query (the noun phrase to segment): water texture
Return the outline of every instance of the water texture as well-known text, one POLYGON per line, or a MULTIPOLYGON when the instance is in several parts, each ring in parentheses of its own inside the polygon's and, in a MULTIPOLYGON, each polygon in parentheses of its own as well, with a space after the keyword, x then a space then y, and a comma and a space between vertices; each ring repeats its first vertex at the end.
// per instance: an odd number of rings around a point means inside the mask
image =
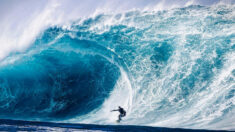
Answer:
POLYGON ((102 124, 114 124, 118 114, 109 111, 120 105, 127 109, 127 114, 122 123, 127 124, 170 127, 216 129, 235 129, 235 21, 235 7, 222 5, 208 7, 200 6, 191 6, 160 11, 142 11, 136 10, 118 14, 100 14, 90 18, 80 19, 67 26, 55 26, 49 27, 40 34, 29 48, 23 52, 14 52, 0 62, 0 118, 48 121, 89 123, 102 124))

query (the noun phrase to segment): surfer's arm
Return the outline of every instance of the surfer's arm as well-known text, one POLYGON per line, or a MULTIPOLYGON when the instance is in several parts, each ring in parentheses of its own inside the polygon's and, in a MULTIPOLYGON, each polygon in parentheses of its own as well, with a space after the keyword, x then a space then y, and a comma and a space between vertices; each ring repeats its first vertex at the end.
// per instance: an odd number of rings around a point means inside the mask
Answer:
POLYGON ((111 112, 115 111, 119 111, 117 110, 111 110, 111 112))

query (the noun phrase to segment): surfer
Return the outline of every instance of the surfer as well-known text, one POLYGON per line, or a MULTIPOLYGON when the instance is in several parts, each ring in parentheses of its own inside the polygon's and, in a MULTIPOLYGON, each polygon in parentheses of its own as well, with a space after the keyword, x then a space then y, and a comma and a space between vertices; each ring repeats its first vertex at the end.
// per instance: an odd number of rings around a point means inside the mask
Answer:
POLYGON ((113 110, 110 112, 117 111, 121 114, 119 114, 119 119, 116 121, 119 122, 123 119, 120 119, 125 116, 126 116, 126 112, 123 108, 119 106, 119 108, 115 110, 113 110))

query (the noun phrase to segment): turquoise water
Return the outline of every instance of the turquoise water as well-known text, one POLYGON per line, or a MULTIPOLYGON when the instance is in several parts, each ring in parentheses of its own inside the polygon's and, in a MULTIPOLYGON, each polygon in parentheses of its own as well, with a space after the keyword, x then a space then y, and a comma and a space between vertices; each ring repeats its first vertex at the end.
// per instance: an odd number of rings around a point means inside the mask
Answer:
POLYGON ((119 14, 100 14, 94 17, 75 21, 70 26, 57 26, 49 27, 36 38, 31 47, 22 53, 13 53, 0 62, 0 118, 48 121, 93 123, 102 124, 112 124, 117 116, 108 112, 120 105, 127 109, 127 116, 122 123, 129 124, 174 127, 218 129, 234 129, 235 111, 234 103, 235 99, 235 66, 235 19, 234 6, 216 6, 212 7, 194 6, 161 11, 141 11, 137 10, 119 14))

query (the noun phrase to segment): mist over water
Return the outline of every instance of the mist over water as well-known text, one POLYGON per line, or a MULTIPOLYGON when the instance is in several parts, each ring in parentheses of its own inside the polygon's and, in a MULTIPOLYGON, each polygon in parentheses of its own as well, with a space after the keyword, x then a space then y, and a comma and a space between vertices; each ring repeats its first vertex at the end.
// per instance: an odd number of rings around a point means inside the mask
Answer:
MULTIPOLYGON (((127 111, 127 115, 121 124, 128 124, 187 128, 222 129, 233 130, 235 125, 235 94, 235 20, 235 8, 234 4, 225 4, 220 1, 213 3, 206 3, 199 5, 201 1, 189 1, 185 3, 173 2, 167 5, 167 1, 151 1, 147 3, 139 1, 132 7, 126 3, 110 12, 112 6, 120 2, 102 2, 107 4, 94 3, 93 6, 88 6, 92 1, 84 2, 89 9, 85 10, 81 5, 77 8, 69 6, 75 11, 68 10, 69 5, 59 3, 53 1, 48 4, 40 3, 44 10, 39 12, 39 15, 33 15, 28 20, 29 27, 21 23, 12 27, 17 31, 11 35, 10 27, 2 28, 7 32, 0 34, 2 47, 0 53, 0 118, 83 123, 108 124, 114 124, 118 114, 109 111, 122 105, 127 111), (60 7, 66 7, 63 11, 60 7)), ((7 22, 7 18, 0 25, 4 26, 7 22)), ((36 8, 35 14, 41 8, 36 8)))

